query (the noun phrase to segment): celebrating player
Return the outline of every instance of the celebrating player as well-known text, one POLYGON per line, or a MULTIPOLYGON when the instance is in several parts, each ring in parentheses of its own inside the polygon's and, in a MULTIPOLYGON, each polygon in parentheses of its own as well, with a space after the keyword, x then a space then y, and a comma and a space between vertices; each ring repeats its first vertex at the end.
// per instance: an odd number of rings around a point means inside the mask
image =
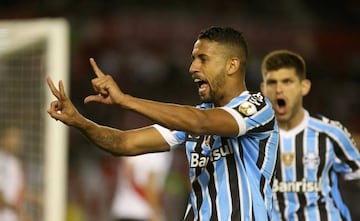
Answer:
POLYGON ((360 178, 360 156, 354 141, 347 130, 339 122, 331 120, 321 115, 311 115, 303 106, 303 97, 309 93, 311 84, 306 77, 306 68, 304 60, 299 54, 286 50, 275 50, 264 57, 262 65, 263 82, 261 86, 263 92, 271 101, 274 107, 280 131, 280 142, 278 159, 273 187, 275 202, 276 214, 280 220, 307 220, 311 221, 330 220, 351 220, 348 209, 342 200, 338 185, 339 174, 343 174, 348 179, 360 178))
POLYGON ((252 220, 271 220, 272 194, 270 184, 275 165, 278 142, 278 129, 271 103, 259 92, 251 93, 246 89, 245 78, 245 72, 248 53, 247 44, 242 34, 232 28, 212 27, 201 32, 194 45, 192 53, 192 61, 189 71, 194 82, 198 87, 198 92, 202 103, 196 107, 151 101, 137 98, 124 93, 110 75, 105 74, 99 69, 94 60, 89 60, 97 76, 91 81, 96 94, 85 97, 85 103, 96 102, 107 104, 114 104, 142 115, 154 121, 154 125, 142 128, 126 131, 99 125, 87 119, 78 112, 66 95, 63 83, 60 80, 58 90, 49 78, 48 84, 53 94, 57 99, 51 103, 48 113, 53 118, 78 129, 100 148, 119 156, 136 155, 153 152, 169 151, 180 144, 186 144, 186 149, 189 165, 189 174, 192 187, 184 220, 197 220, 201 221, 216 220, 235 220, 239 221, 252 220))

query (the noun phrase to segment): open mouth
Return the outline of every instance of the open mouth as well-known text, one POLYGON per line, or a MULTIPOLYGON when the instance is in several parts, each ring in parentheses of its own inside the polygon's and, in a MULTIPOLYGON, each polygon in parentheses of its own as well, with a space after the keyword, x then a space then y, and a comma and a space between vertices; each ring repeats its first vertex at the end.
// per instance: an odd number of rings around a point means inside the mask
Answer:
POLYGON ((277 105, 276 109, 279 114, 285 114, 286 110, 286 101, 283 99, 276 99, 276 103, 277 105))
POLYGON ((194 79, 194 82, 199 86, 197 87, 202 87, 200 86, 206 83, 204 80, 198 79, 194 79))
POLYGON ((196 78, 198 79, 194 79, 194 81, 197 85, 199 89, 199 91, 205 90, 208 86, 208 83, 206 81, 196 78))
POLYGON ((280 107, 285 107, 286 105, 286 103, 284 99, 277 99, 277 105, 280 107))

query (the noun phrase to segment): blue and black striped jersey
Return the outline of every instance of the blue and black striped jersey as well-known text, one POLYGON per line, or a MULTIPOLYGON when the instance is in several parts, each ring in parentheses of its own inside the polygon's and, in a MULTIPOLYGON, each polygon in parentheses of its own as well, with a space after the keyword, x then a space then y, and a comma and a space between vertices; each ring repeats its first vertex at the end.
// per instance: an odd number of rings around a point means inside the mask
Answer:
MULTIPOLYGON (((172 131, 172 136, 180 143, 186 143, 186 151, 189 164, 189 174, 192 188, 184 220, 208 221, 213 220, 225 221, 270 220, 272 207, 272 193, 270 184, 275 167, 277 148, 279 139, 277 124, 271 104, 261 93, 254 93, 244 92, 222 108, 230 113, 237 120, 240 130, 238 137, 198 136, 179 131, 172 131)), ((203 109, 213 108, 213 104, 202 104, 197 107, 203 109)))
POLYGON ((337 220, 351 220, 349 210, 343 202, 338 186, 338 174, 351 175, 356 178, 360 178, 360 156, 353 140, 347 130, 340 123, 321 116, 313 117, 305 110, 305 117, 301 124, 295 128, 289 131, 280 130, 280 140, 276 168, 276 173, 273 185, 274 198, 276 211, 276 215, 282 220, 307 220, 312 221, 337 220))

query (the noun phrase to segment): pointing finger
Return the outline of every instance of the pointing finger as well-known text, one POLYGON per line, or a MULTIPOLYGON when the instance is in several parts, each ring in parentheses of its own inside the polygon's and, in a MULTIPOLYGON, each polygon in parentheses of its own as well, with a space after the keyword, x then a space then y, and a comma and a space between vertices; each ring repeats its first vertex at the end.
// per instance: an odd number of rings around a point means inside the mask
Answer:
POLYGON ((97 77, 101 77, 105 75, 100 69, 97 65, 94 59, 95 58, 90 58, 90 63, 94 71, 97 76, 97 77))

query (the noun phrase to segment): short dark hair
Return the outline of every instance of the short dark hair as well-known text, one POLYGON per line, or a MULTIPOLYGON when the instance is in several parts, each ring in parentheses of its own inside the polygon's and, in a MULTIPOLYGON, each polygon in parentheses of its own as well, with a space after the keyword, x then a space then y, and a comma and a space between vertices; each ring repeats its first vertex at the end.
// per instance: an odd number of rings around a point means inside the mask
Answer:
POLYGON ((241 60, 243 68, 245 71, 246 64, 248 57, 248 46, 246 41, 242 33, 230 27, 217 27, 213 26, 211 27, 201 31, 198 37, 199 40, 203 39, 207 39, 211 41, 214 41, 227 45, 234 50, 236 54, 241 60))
POLYGON ((306 65, 304 60, 301 55, 292 51, 284 49, 280 50, 276 50, 269 53, 265 56, 262 62, 262 63, 261 69, 263 77, 267 72, 271 71, 275 71, 278 70, 282 68, 294 68, 297 76, 298 76, 300 80, 302 80, 306 79, 306 65))

